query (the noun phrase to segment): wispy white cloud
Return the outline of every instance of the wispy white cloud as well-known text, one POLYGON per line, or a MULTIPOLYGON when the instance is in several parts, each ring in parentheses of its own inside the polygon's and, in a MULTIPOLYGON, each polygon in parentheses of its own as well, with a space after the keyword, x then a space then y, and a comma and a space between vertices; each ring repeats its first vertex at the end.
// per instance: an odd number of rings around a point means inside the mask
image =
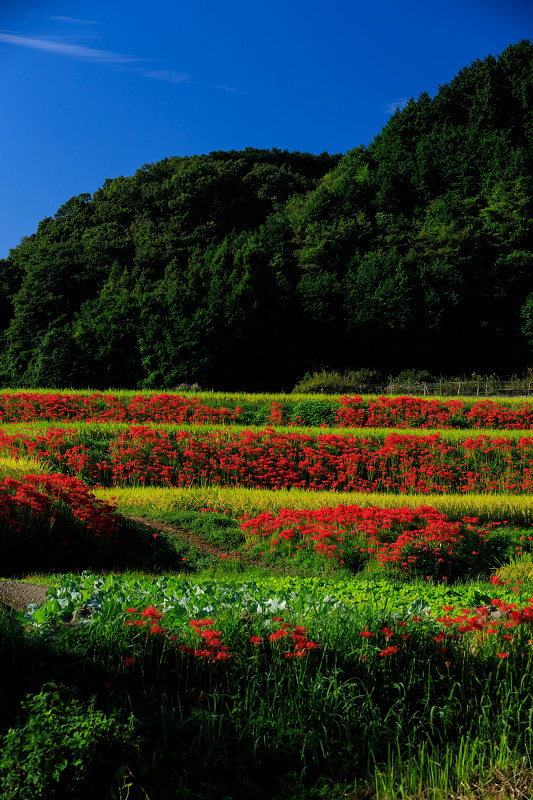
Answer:
POLYGON ((226 92, 242 94, 241 90, 240 92, 236 87, 229 87, 225 85, 218 85, 218 84, 214 87, 226 92))
POLYGON ((47 18, 51 19, 64 22, 83 24, 102 24, 96 21, 88 20, 83 20, 75 18, 64 16, 50 16, 47 18))
MULTIPOLYGON (((114 64, 122 68, 140 72, 144 77, 174 84, 191 82, 192 78, 188 73, 171 70, 153 70, 133 65, 153 60, 127 54, 117 53, 109 50, 97 49, 78 44, 69 43, 59 39, 47 39, 35 37, 29 37, 8 33, 0 32, 0 43, 11 44, 52 53, 90 62, 104 64, 114 64), (132 65, 124 67, 121 65, 132 65)), ((226 89, 231 92, 236 90, 226 89)))
POLYGON ((91 48, 82 45, 72 44, 46 39, 35 38, 3 33, 0 32, 0 42, 21 46, 33 49, 41 50, 88 61, 103 63, 127 63, 138 62, 147 60, 130 55, 117 53, 110 51, 91 48))
POLYGON ((186 73, 181 73, 171 70, 155 70, 151 71, 142 71, 146 77, 166 82, 175 83, 182 83, 191 81, 191 76, 186 73))
POLYGON ((408 102, 408 98, 401 97, 395 100, 388 104, 384 109, 384 113, 390 114, 394 113, 397 109, 403 110, 408 102))

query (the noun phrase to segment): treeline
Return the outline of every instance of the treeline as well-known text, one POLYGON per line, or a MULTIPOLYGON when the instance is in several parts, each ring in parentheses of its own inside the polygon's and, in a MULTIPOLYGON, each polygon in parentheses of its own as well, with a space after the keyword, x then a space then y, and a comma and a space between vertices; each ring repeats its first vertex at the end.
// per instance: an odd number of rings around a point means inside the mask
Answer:
POLYGON ((0 261, 0 307, 2 331, 0 382, 5 386, 41 386, 171 388, 184 381, 220 390, 290 390, 305 373, 324 368, 340 371, 370 367, 385 378, 410 368, 434 374, 523 374, 533 361, 533 43, 524 40, 463 69, 431 99, 426 92, 396 113, 368 147, 358 146, 343 156, 253 149, 171 158, 141 167, 134 176, 109 179, 95 193, 72 198, 0 261))

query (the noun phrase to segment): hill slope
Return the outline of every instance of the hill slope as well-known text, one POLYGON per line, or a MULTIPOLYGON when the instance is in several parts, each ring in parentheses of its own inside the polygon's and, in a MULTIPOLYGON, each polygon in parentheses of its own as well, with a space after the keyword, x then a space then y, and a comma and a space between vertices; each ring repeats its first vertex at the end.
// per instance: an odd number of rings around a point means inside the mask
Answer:
POLYGON ((431 99, 426 92, 396 113, 370 145, 349 151, 344 157, 249 149, 166 160, 142 167, 133 177, 109 180, 93 194, 73 198, 0 262, 0 307, 5 330, 0 375, 4 385, 171 387, 184 380, 219 389, 289 389, 304 372, 315 367, 377 369, 385 376, 413 366, 441 374, 521 372, 532 363, 533 347, 533 149, 533 44, 526 39, 463 69, 431 99))

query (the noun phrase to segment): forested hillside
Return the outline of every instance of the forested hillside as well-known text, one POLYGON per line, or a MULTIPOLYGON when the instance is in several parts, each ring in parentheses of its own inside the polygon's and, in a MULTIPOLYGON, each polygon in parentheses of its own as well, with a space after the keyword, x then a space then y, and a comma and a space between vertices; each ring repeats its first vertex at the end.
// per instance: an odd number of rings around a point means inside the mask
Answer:
POLYGON ((526 39, 463 69, 432 98, 426 92, 396 113, 368 147, 358 146, 343 156, 253 149, 171 158, 141 167, 134 176, 109 179, 94 193, 72 198, 0 261, 1 384, 14 386, 141 387, 170 388, 183 381, 221 390, 289 390, 306 371, 323 367, 339 370, 372 367, 386 377, 407 368, 426 369, 435 376, 479 373, 518 374, 533 365, 533 43, 526 39))

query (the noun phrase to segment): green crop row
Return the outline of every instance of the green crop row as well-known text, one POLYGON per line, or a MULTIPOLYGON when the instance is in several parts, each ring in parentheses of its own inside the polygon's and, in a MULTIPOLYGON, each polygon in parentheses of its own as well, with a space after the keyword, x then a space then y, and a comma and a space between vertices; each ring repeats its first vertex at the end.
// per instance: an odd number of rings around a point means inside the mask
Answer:
MULTIPOLYGON (((32 436, 43 436, 50 428, 74 431, 73 441, 77 443, 87 443, 95 439, 101 440, 110 439, 133 427, 141 427, 160 430, 173 435, 181 431, 187 431, 199 436, 211 434, 216 430, 223 430, 228 437, 250 430, 256 434, 266 430, 266 426, 248 425, 197 425, 148 422, 144 423, 59 421, 51 423, 46 421, 37 420, 32 422, 6 423, 0 425, 0 430, 10 436, 21 434, 32 436)), ((409 435, 424 437, 437 435, 442 440, 453 444, 481 436, 486 436, 492 439, 505 438, 515 442, 522 438, 533 437, 533 431, 525 430, 500 430, 491 428, 459 429, 381 428, 377 427, 353 428, 299 426, 294 429, 294 433, 299 435, 303 434, 315 437, 327 435, 346 437, 364 437, 373 441, 384 442, 386 437, 395 434, 405 436, 409 435)), ((289 432, 287 426, 269 425, 267 429, 285 435, 289 432)), ((65 440, 70 442, 70 436, 65 440)))
MULTIPOLYGON (((138 396, 151 397, 163 394, 168 395, 196 397, 213 405, 226 404, 231 407, 248 403, 259 405, 272 402, 316 400, 325 403, 339 400, 347 393, 328 394, 326 399, 322 393, 311 394, 307 393, 274 393, 262 392, 250 393, 246 392, 190 391, 180 391, 147 389, 137 390, 115 388, 111 387, 97 392, 91 388, 83 389, 70 387, 58 388, 35 388, 30 391, 26 388, 11 387, 13 388, 0 388, 0 395, 27 394, 49 395, 54 394, 63 396, 72 395, 83 397, 89 397, 97 394, 103 396, 113 396, 126 402, 138 396)), ((490 397, 491 400, 504 407, 516 407, 524 404, 530 398, 516 397, 490 397)), ((452 398, 470 405, 487 398, 481 396, 463 395, 459 394, 452 398)), ((383 393, 357 393, 366 400, 374 400, 384 396, 394 398, 402 395, 383 393)), ((436 400, 446 402, 451 398, 447 395, 435 395, 424 398, 432 401, 436 400)))

